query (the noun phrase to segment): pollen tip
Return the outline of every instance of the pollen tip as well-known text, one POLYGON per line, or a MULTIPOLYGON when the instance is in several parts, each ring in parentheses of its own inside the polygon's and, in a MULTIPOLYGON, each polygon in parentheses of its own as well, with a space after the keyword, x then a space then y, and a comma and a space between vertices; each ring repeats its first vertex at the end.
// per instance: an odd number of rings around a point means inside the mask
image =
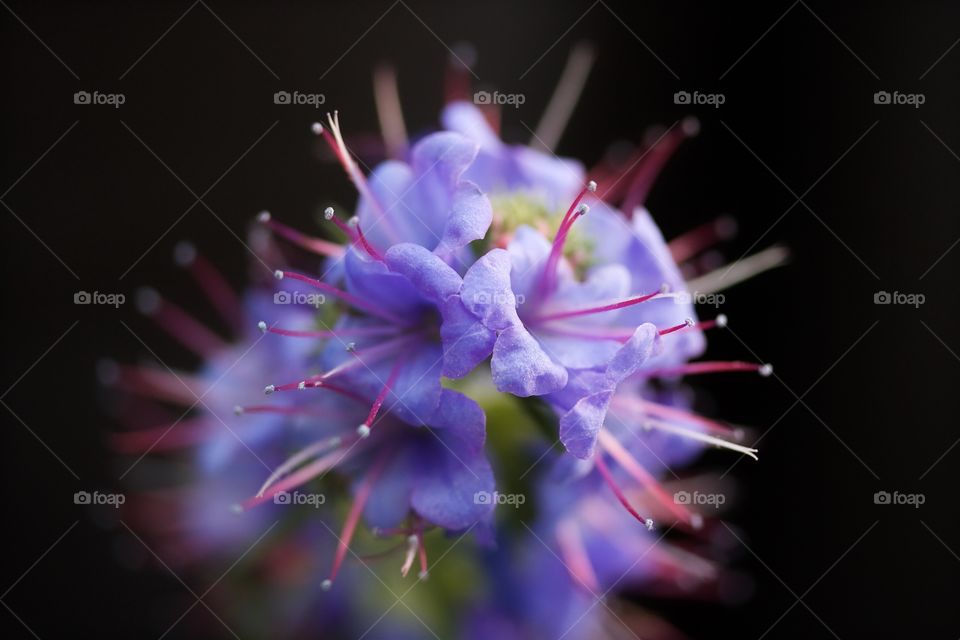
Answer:
POLYGON ((590 210, 590 208, 587 204, 583 203, 581 203, 578 207, 577 211, 579 215, 583 215, 587 214, 590 210))
POLYGON ((232 513, 240 515, 244 513, 244 509, 242 505, 238 503, 232 503, 229 508, 232 513))
POLYGON ((345 350, 348 352, 352 353, 356 351, 357 346, 355 342, 351 341, 345 345, 345 350))
POLYGON ((181 267, 186 267, 192 264, 196 258, 197 254, 197 250, 193 244, 187 241, 180 241, 175 246, 173 256, 175 264, 181 267))
POLYGON ((281 270, 276 270, 274 273, 274 277, 278 280, 282 280, 284 277, 284 272, 281 270))
POLYGON ((324 579, 321 583, 321 589, 326 592, 331 590, 332 586, 332 580, 328 579, 324 579))
POLYGON ((324 130, 322 123, 318 122, 314 122, 311 126, 311 131, 316 135, 321 135, 324 130))
POLYGON ((696 513, 691 513, 690 518, 690 523, 693 529, 698 530, 702 529, 704 522, 703 515, 696 513))
POLYGON ((665 294, 669 292, 670 292, 671 288, 669 284, 665 282, 660 285, 660 293, 665 294))
POLYGON ((652 531, 654 528, 654 522, 652 518, 647 518, 644 524, 648 531, 652 531))
POLYGON ((681 123, 681 129, 686 136, 691 137, 698 135, 700 128, 700 122, 698 118, 694 116, 686 116, 681 123))
POLYGON ((301 391, 305 389, 306 387, 306 381, 300 381, 298 384, 297 389, 301 391))
POLYGON ((773 364, 767 363, 760 367, 758 371, 761 376, 765 377, 769 377, 773 372, 773 364))
POLYGON ((244 409, 243 407, 239 405, 234 405, 233 410, 234 414, 238 416, 243 414, 244 413, 244 409))
POLYGON ((265 321, 259 321, 257 325, 258 329, 262 332, 260 333, 266 333, 267 329, 267 325, 265 321))
POLYGON ((328 220, 332 220, 335 214, 335 210, 331 207, 327 206, 324 210, 323 214, 325 219, 328 220))
POLYGON ((721 328, 725 328, 728 323, 728 317, 724 314, 719 314, 715 319, 715 323, 717 327, 721 328))
POLYGON ((362 424, 357 427, 356 431, 360 438, 367 438, 370 434, 371 430, 369 426, 365 424, 362 424))
POLYGON ((359 226, 359 218, 355 215, 354 214, 347 222, 348 225, 355 228, 359 226))
POLYGON ((417 544, 419 539, 417 535, 415 534, 413 534, 409 536, 408 535, 407 542, 412 545, 417 544))
POLYGON ((595 181, 591 180, 587 183, 586 189, 591 192, 595 192, 597 188, 597 184, 595 181))
POLYGON ((269 211, 263 210, 256 217, 257 221, 263 223, 267 222, 271 220, 271 215, 269 211))
POLYGON ((269 385, 265 386, 264 391, 265 395, 269 395, 273 393, 276 389, 275 385, 270 384, 272 385, 269 385))
POLYGON ((694 319, 689 317, 684 319, 684 323, 687 327, 691 327, 695 325, 696 323, 694 319))
POLYGON ((136 292, 135 304, 138 311, 143 314, 149 316, 154 314, 160 308, 161 300, 159 293, 154 289, 150 287, 141 287, 136 292))
POLYGON ((426 581, 428 579, 429 575, 428 571, 420 571, 418 574, 418 578, 422 581, 426 581))

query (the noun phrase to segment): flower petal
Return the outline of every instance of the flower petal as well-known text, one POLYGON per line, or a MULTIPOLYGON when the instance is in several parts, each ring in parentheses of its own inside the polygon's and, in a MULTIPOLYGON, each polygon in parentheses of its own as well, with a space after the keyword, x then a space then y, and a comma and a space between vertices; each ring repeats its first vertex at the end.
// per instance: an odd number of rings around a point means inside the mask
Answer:
POLYGON ((498 390, 514 394, 521 397, 538 396, 557 391, 566 385, 568 377, 566 369, 556 364, 543 350, 535 338, 520 325, 516 325, 500 333, 494 348, 491 364, 493 380, 498 390))
POLYGON ((386 264, 392 272, 401 274, 409 281, 422 297, 437 305, 459 292, 462 282, 460 276, 447 264, 441 259, 422 246, 410 243, 403 243, 391 247, 384 256, 386 264))
POLYGON ((560 438, 567 450, 573 455, 582 459, 587 459, 593 455, 599 430, 602 428, 613 391, 607 390, 592 394, 580 399, 571 410, 562 416, 560 420, 560 438))
POLYGON ((478 365, 491 355, 497 338, 496 332, 489 329, 463 306, 460 296, 453 296, 439 309, 443 320, 440 331, 444 355, 442 375, 452 378, 460 378, 468 374, 478 365))
POLYGON ((478 317, 487 328, 499 331, 520 323, 516 308, 516 298, 511 288, 511 262, 509 253, 502 249, 493 249, 475 262, 465 274, 461 294, 461 300, 466 309, 478 317))

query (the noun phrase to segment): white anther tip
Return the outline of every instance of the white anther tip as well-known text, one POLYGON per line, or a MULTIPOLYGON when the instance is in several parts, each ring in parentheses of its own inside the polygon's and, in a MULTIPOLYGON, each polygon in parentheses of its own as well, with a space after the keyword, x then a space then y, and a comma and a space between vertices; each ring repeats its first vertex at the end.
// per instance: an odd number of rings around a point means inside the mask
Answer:
POLYGON ((160 308, 161 300, 159 293, 155 289, 148 287, 143 287, 138 289, 135 295, 135 304, 138 311, 143 314, 148 316, 153 314, 160 308))
POLYGON ((588 213, 590 209, 590 208, 587 204, 583 203, 581 203, 578 207, 578 212, 580 215, 584 215, 588 213))
POLYGON ((761 376, 765 377, 769 377, 773 372, 773 364, 767 363, 760 367, 758 371, 761 376))
POLYGON ((355 228, 359 226, 359 218, 356 216, 352 216, 347 222, 348 225, 355 228))
POLYGON ((324 579, 321 583, 321 589, 326 592, 331 590, 333 582, 329 579, 324 579))
POLYGON ((345 345, 346 352, 352 352, 356 351, 356 343, 354 342, 350 342, 345 345))
POLYGON ((235 405, 233 409, 234 414, 238 416, 243 414, 244 413, 244 409, 243 407, 239 405, 235 405))
POLYGON ((688 116, 681 121, 681 128, 684 134, 690 137, 698 135, 700 128, 700 122, 698 118, 694 116, 688 116))
POLYGON ((647 518, 644 524, 648 531, 652 531, 654 528, 654 522, 652 518, 647 518))
POLYGON ((587 183, 587 190, 591 192, 595 192, 597 188, 597 184, 595 181, 591 180, 587 183))
POLYGON ((262 332, 260 333, 266 333, 267 329, 267 325, 265 321, 259 321, 257 325, 258 329, 262 332))
POLYGON ((699 530, 703 527, 704 521, 702 515, 696 513, 692 513, 690 517, 690 521, 691 527, 695 530, 699 530))
POLYGON ((716 326, 720 328, 725 328, 728 323, 728 317, 724 314, 719 314, 715 320, 716 326))
POLYGON ((264 210, 260 212, 257 216, 257 221, 263 223, 267 222, 271 220, 271 215, 269 211, 264 210))
POLYGON ((684 324, 688 327, 693 327, 696 323, 694 319, 689 317, 684 320, 684 324))
POLYGON ((420 571, 418 574, 418 578, 422 581, 426 581, 428 579, 429 575, 427 571, 420 571))
POLYGON ((301 381, 300 383, 299 381, 297 388, 302 391, 303 390, 306 388, 306 383, 305 381, 301 381))
POLYGON ((244 513, 244 509, 242 505, 238 503, 233 503, 229 508, 232 513, 240 515, 244 513))
POLYGON ((370 434, 371 429, 367 424, 362 424, 357 427, 356 432, 360 438, 367 438, 370 434))
POLYGON ((325 220, 330 220, 334 217, 335 213, 334 209, 331 207, 326 207, 323 212, 325 220))
POLYGON ((660 292, 664 294, 670 292, 671 288, 669 284, 664 282, 660 286, 660 292))
POLYGON ((195 246, 191 243, 186 241, 181 241, 176 244, 174 248, 174 262, 181 267, 186 267, 192 264, 196 257, 197 253, 195 246))
POLYGON ((414 534, 409 536, 408 537, 407 542, 412 545, 418 543, 418 536, 414 534))
POLYGON ((314 122, 311 126, 311 131, 316 135, 321 135, 324 130, 322 123, 318 122, 314 122))
POLYGON ((270 384, 272 385, 267 385, 264 389, 264 393, 267 395, 273 394, 276 389, 275 385, 270 384))
POLYGON ((274 273, 274 277, 278 280, 282 280, 284 277, 284 272, 281 270, 276 270, 274 273))

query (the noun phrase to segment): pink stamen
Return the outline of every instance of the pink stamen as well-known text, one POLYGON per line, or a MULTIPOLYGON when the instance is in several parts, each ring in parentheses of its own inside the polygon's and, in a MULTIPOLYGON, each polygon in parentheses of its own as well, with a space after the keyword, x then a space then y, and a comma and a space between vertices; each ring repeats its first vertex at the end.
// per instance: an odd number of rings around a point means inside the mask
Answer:
POLYGON ((405 362, 405 358, 402 354, 397 360, 393 367, 388 379, 375 399, 373 404, 365 420, 357 429, 358 435, 363 438, 368 437, 375 419, 393 386, 398 378, 401 367, 405 362))
POLYGON ((179 243, 175 249, 175 260, 182 266, 188 268, 196 283, 210 299, 218 314, 234 329, 239 329, 239 323, 240 311, 242 306, 236 292, 219 270, 189 243, 179 243))
POLYGON ((191 406, 196 402, 196 398, 202 394, 206 383, 197 377, 187 374, 173 373, 151 367, 122 365, 118 365, 110 380, 106 380, 105 383, 130 393, 165 401, 185 406, 191 406))
POLYGON ((367 475, 359 489, 356 497, 349 511, 341 534, 339 538, 331 571, 328 578, 321 583, 321 589, 329 590, 341 567, 363 510, 372 492, 373 487, 381 472, 387 457, 382 455, 379 460, 367 475))
POLYGON ((317 254, 336 258, 343 255, 345 249, 342 245, 318 238, 309 236, 288 226, 273 220, 269 212, 264 211, 260 213, 257 219, 274 233, 295 245, 317 254))
POLYGON ((705 361, 684 364, 680 366, 640 371, 639 375, 650 377, 666 377, 740 371, 755 371, 764 374, 766 365, 762 364, 738 361, 705 361))
POLYGON ((298 273, 286 271, 278 270, 274 274, 279 280, 288 277, 303 282, 332 295, 339 298, 348 304, 358 309, 366 311, 396 324, 402 325, 405 324, 404 320, 372 304, 338 288, 321 281, 298 273))
POLYGON ((565 214, 559 227, 543 270, 540 275, 538 289, 537 289, 542 299, 556 288, 556 273, 566 240, 570 230, 576 219, 588 211, 586 205, 581 206, 581 202, 587 193, 596 191, 596 182, 590 181, 577 195, 565 214))
POLYGON ((695 135, 699 130, 699 122, 694 117, 688 117, 661 137, 654 145, 645 152, 633 170, 633 177, 626 191, 626 195, 621 208, 628 216, 632 216, 635 208, 645 202, 650 190, 663 168, 679 147, 683 141, 695 135))
POLYGON ((659 335, 664 336, 690 327, 694 327, 696 324, 694 320, 687 318, 683 323, 664 329, 658 331, 659 335))
POLYGON ((226 348, 226 343, 222 338, 187 313, 181 308, 165 299, 152 289, 141 289, 137 295, 137 305, 140 311, 151 318, 169 335, 199 356, 206 357, 215 352, 226 348))
POLYGON ((359 327, 345 327, 335 330, 294 330, 271 326, 261 323, 260 328, 264 331, 288 337, 313 338, 338 338, 369 336, 379 336, 392 334, 397 332, 397 327, 391 326, 359 327))
POLYGON ((669 419, 699 425, 712 432, 728 437, 739 438, 740 431, 732 428, 727 425, 706 418, 695 413, 645 400, 637 403, 634 408, 639 411, 646 412, 669 419))
POLYGON ((426 580, 428 576, 428 563, 426 550, 423 539, 423 534, 421 530, 417 535, 418 541, 418 548, 420 564, 420 573, 418 577, 422 580, 426 580))
POLYGON ((661 290, 655 292, 601 306, 582 309, 557 312, 548 314, 535 318, 532 322, 543 322, 581 316, 588 315, 621 309, 648 301, 662 294, 661 290))
POLYGON ((678 263, 683 262, 710 248, 719 242, 732 238, 736 233, 736 222, 730 216, 721 216, 714 220, 699 226, 670 241, 668 245, 674 261, 678 263))
POLYGON ((636 519, 645 525, 648 530, 652 530, 654 524, 652 519, 641 516, 633 507, 629 502, 622 490, 617 484, 604 461, 599 451, 594 458, 596 467, 609 487, 625 509, 636 519))
POLYGON ((203 417, 182 420, 174 424, 167 424, 138 430, 109 434, 109 445, 116 452, 122 454, 136 454, 148 451, 168 451, 184 448, 207 440, 218 431, 207 418, 203 417))
POLYGON ((332 207, 327 207, 324 212, 324 216, 326 220, 331 221, 348 236, 353 243, 359 243, 364 250, 374 259, 381 262, 383 261, 383 257, 367 240, 361 229, 357 218, 353 218, 349 223, 345 223, 337 217, 332 207))
POLYGON ((601 592, 598 579, 584 544, 579 530, 579 526, 576 522, 569 519, 564 519, 557 525, 555 533, 561 556, 573 577, 590 592, 594 594, 601 592))
POLYGON ((240 505, 240 509, 245 511, 271 500, 278 493, 295 488, 317 477, 333 468, 355 451, 354 447, 348 446, 357 440, 356 438, 350 439, 345 438, 341 444, 341 448, 331 452, 311 463, 302 467, 279 481, 261 494, 249 498, 240 505))
POLYGON ((614 436, 604 429, 600 430, 599 437, 600 446, 612 456, 629 475, 652 494, 656 500, 679 520, 695 528, 699 528, 702 523, 702 519, 680 505, 664 490, 660 484, 630 453, 614 436))

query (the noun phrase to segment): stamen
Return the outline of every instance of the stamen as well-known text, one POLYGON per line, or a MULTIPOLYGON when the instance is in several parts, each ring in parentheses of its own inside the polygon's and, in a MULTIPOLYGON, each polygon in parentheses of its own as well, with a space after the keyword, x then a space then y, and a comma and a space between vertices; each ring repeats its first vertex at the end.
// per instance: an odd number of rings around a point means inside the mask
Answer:
POLYGON ((369 437, 373 423, 387 396, 396 382, 398 376, 402 365, 405 361, 405 357, 402 354, 395 363, 388 379, 377 396, 364 422, 358 427, 357 432, 361 438, 369 437))
POLYGON ((275 271, 275 278, 280 279, 287 277, 303 282, 332 295, 339 298, 348 304, 358 309, 366 311, 396 324, 403 325, 405 324, 404 320, 386 311, 367 301, 358 298, 352 294, 321 281, 298 273, 280 270, 275 271))
POLYGON ((680 263, 685 261, 710 248, 720 242, 733 238, 737 232, 737 223, 731 216, 720 216, 714 220, 694 228, 669 242, 668 247, 675 262, 680 263))
POLYGON ((374 197, 364 176, 357 166, 344 142, 340 126, 338 112, 334 110, 333 115, 327 114, 328 128, 322 129, 321 134, 333 150, 348 176, 362 197, 366 199, 376 211, 381 218, 385 215, 382 206, 374 197))
POLYGON ((695 413, 646 400, 635 400, 631 399, 627 402, 622 402, 627 396, 616 396, 613 402, 618 405, 628 405, 631 410, 655 414, 673 420, 698 425, 723 436, 738 439, 742 436, 743 430, 731 428, 727 425, 706 418, 695 413))
POLYGON ((148 428, 110 434, 109 439, 110 448, 122 455, 135 454, 153 451, 157 452, 174 450, 195 445, 206 440, 218 431, 206 417, 197 417, 176 422, 148 428))
POLYGON ((348 327, 335 330, 297 330, 268 326, 266 322, 262 321, 257 324, 261 331, 289 337, 310 338, 344 338, 350 336, 377 336, 388 335, 396 333, 398 328, 394 326, 348 327))
POLYGON ((226 343, 222 338, 191 316, 178 306, 166 300, 155 290, 151 288, 141 288, 136 295, 136 306, 140 312, 154 319, 165 332, 198 355, 205 357, 215 352, 226 348, 226 343))
POLYGON ((345 446, 356 441, 344 439, 341 447, 302 467, 278 481, 261 494, 251 497, 238 506, 241 511, 246 511, 261 504, 272 500, 273 496, 281 492, 296 488, 325 473, 336 466, 358 449, 352 446, 345 446))
POLYGON ((789 252, 785 247, 774 246, 737 261, 725 268, 720 268, 691 280, 687 284, 689 290, 707 294, 721 291, 755 276, 765 271, 784 265, 789 257, 789 252))
MULTIPOLYGON (((195 376, 184 373, 174 373, 153 367, 110 364, 109 372, 100 371, 101 379, 105 384, 127 392, 188 407, 196 402, 197 397, 202 397, 208 383, 195 376)), ((108 365, 100 365, 103 370, 108 365)))
POLYGON ((752 458, 758 460, 757 454, 757 449, 740 445, 696 431, 686 429, 670 423, 655 419, 647 419, 644 424, 644 428, 655 428, 659 430, 702 442, 721 448, 724 448, 739 452, 752 458))
POLYGON ((191 275, 202 290, 209 298, 215 309, 224 321, 232 328, 240 329, 238 319, 241 315, 240 311, 242 307, 238 295, 220 271, 188 242, 180 242, 174 248, 174 260, 179 266, 189 269, 191 275))
POLYGON ((659 335, 663 336, 684 329, 695 326, 696 322, 691 318, 687 318, 683 323, 664 329, 658 331, 659 335))
POLYGON ((546 152, 551 153, 561 138, 581 94, 596 56, 594 48, 588 43, 582 42, 576 45, 571 52, 556 88, 529 144, 533 147, 538 147, 546 152))
POLYGON ((588 192, 596 192, 597 183, 591 180, 577 195, 565 214, 559 227, 543 270, 540 275, 537 291, 541 299, 554 290, 556 285, 556 273, 569 230, 577 218, 589 212, 589 207, 580 203, 588 192))
POLYGON ((351 218, 346 224, 336 216, 335 211, 332 207, 327 207, 324 211, 324 219, 331 221, 348 236, 353 243, 359 243, 364 250, 374 259, 381 262, 383 261, 382 255, 370 245, 363 233, 359 225, 359 220, 355 217, 351 218))
POLYGON ((302 449, 290 457, 272 472, 263 484, 257 493, 258 497, 262 496, 265 491, 273 484, 301 464, 306 461, 330 450, 338 447, 342 444, 342 440, 338 435, 334 437, 316 442, 302 449))
POLYGON ((765 377, 769 376, 772 371, 771 365, 738 361, 703 361, 688 363, 679 366, 645 370, 638 374, 647 377, 667 377, 739 371, 753 371, 758 372, 765 377))
POLYGON ((401 568, 401 576, 406 577, 415 560, 419 545, 419 536, 415 534, 409 536, 407 540, 407 550, 403 564, 401 568))
POLYGON ((551 313, 534 318, 533 322, 543 322, 587 315, 620 309, 642 303, 660 296, 664 295, 662 289, 655 292, 635 297, 622 300, 601 306, 575 310, 571 310, 551 313))
POLYGON ((387 456, 382 456, 367 475, 359 489, 356 497, 347 515, 342 532, 339 537, 332 568, 328 578, 323 581, 322 586, 323 590, 329 590, 338 573, 346 554, 363 510, 372 492, 373 487, 383 468, 387 456))
POLYGON ((343 255, 345 249, 342 245, 318 238, 308 236, 290 227, 273 220, 269 212, 263 211, 257 217, 258 221, 279 236, 284 238, 295 245, 317 254, 336 258, 343 255))
POLYGON ((573 519, 565 518, 556 526, 555 533, 560 553, 573 578, 579 582, 589 591, 595 594, 600 592, 599 582, 580 533, 579 526, 573 519))
POLYGON ((373 81, 376 109, 388 156, 392 158, 401 158, 408 143, 407 136, 398 89, 396 71, 392 66, 384 65, 377 68, 374 74, 373 81))
POLYGON ((476 50, 471 44, 464 42, 456 43, 449 54, 444 76, 444 100, 447 104, 457 101, 469 101, 472 93, 471 69, 476 63, 477 55, 476 50))
POLYGON ((663 168, 684 140, 694 136, 699 132, 699 121, 694 117, 690 116, 681 121, 679 126, 674 125, 654 143, 652 147, 648 148, 632 168, 633 178, 629 184, 621 208, 627 215, 632 217, 635 208, 645 202, 650 190, 663 168))
POLYGON ((594 458, 596 468, 600 473, 604 480, 624 507, 635 519, 644 524, 648 531, 654 529, 654 523, 652 519, 641 516, 632 506, 621 489, 616 482, 602 458, 602 453, 598 452, 594 458))
POLYGON ((599 433, 599 442, 602 448, 610 454, 620 465, 632 477, 653 495, 657 501, 681 521, 695 528, 702 523, 702 519, 695 518, 693 513, 676 503, 674 499, 666 493, 660 484, 629 452, 616 438, 605 429, 601 429, 599 433))

